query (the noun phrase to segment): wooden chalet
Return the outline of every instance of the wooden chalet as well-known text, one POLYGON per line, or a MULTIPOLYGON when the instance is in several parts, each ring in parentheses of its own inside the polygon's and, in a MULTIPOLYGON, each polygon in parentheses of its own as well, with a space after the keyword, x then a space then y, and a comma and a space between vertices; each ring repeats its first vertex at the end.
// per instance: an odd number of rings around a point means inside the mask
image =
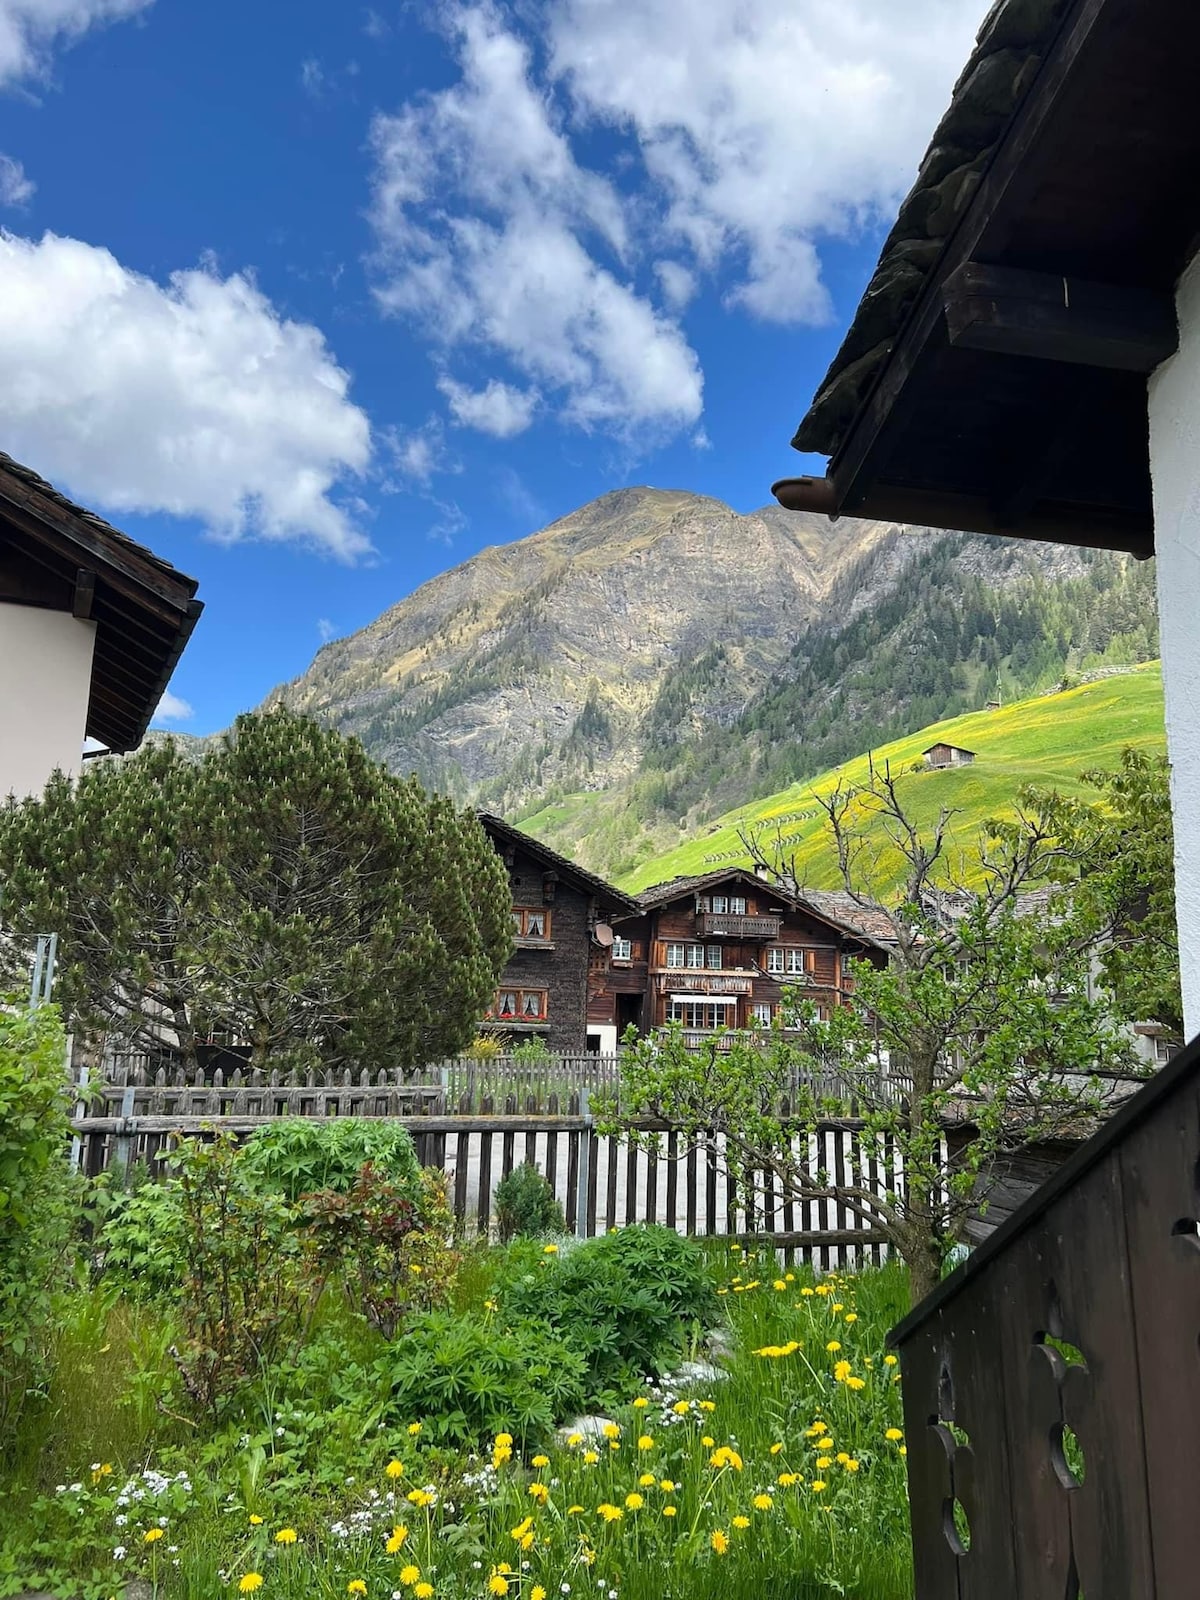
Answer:
POLYGON ((78 770, 87 737, 110 751, 125 752, 138 746, 202 609, 195 582, 97 516, 66 498, 32 471, 0 453, 0 796, 39 794, 55 768, 70 774, 78 770))
MULTIPOLYGON (((596 963, 605 963, 614 939, 613 923, 638 914, 639 906, 629 896, 497 817, 482 812, 479 819, 507 869, 513 896, 514 952, 505 969, 484 1026, 514 1042, 538 1038, 554 1053, 581 1054, 588 1046, 592 976, 596 963)), ((616 1036, 592 1039, 592 1048, 615 1049, 616 1036)))
POLYGON ((932 770, 973 764, 977 757, 974 751, 943 742, 935 744, 922 752, 923 763, 932 770))
POLYGON ((589 1030, 615 1040, 631 1025, 644 1034, 672 1023, 682 1025, 688 1038, 699 1045, 722 1029, 766 1029, 778 1015, 785 988, 803 988, 824 1015, 844 1002, 853 989, 850 961, 859 956, 884 964, 888 925, 847 895, 785 892, 749 870, 728 868, 693 877, 685 877, 645 890, 637 898, 640 913, 617 923, 611 948, 593 959, 588 1009, 589 1030))

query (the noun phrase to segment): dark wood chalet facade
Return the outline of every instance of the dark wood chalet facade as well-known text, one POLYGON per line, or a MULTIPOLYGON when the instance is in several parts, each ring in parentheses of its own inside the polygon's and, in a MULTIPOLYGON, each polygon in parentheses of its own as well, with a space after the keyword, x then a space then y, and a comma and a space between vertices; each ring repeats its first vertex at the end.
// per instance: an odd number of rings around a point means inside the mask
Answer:
POLYGON ((636 915, 640 907, 630 897, 498 818, 482 813, 479 818, 507 869, 513 896, 514 952, 504 971, 484 1027, 519 1043, 536 1037, 554 1053, 582 1053, 587 1046, 592 961, 607 958, 615 921, 636 915))
POLYGON ((845 895, 814 892, 786 893, 748 870, 728 868, 698 877, 682 878, 647 890, 638 896, 640 914, 619 921, 610 947, 592 952, 588 1008, 588 1032, 596 1047, 610 1049, 631 1024, 643 1033, 677 1022, 698 1044, 722 1029, 768 1028, 778 1013, 785 988, 804 987, 823 1014, 843 1003, 852 990, 851 960, 863 956, 881 965, 886 961, 886 924, 845 895))

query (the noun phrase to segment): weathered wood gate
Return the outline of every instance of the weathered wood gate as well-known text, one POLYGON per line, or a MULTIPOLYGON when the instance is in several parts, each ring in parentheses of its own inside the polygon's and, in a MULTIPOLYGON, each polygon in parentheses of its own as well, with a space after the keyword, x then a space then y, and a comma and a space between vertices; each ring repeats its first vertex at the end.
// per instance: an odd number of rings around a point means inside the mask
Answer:
POLYGON ((1143 1089, 893 1332, 902 1365, 916 1582, 918 1600, 1174 1600, 1200 1592, 1200 1040, 1143 1089))

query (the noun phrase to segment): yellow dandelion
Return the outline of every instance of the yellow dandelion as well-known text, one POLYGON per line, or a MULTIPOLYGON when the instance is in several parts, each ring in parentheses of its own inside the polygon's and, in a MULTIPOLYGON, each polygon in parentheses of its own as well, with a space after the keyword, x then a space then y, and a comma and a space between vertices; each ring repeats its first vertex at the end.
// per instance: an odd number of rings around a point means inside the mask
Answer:
POLYGON ((841 1313, 844 1309, 844 1304, 839 1302, 837 1303, 833 1303, 830 1308, 833 1313, 841 1313))
POLYGON ((711 1400, 702 1400, 698 1402, 699 1409, 703 1412, 710 1413, 716 1410, 715 1402, 711 1400))
POLYGON ((825 1452, 834 1450, 834 1440, 827 1436, 819 1440, 816 1447, 818 1451, 825 1452))
POLYGON ((728 1446, 722 1446, 715 1450, 710 1458, 710 1465, 719 1470, 729 1466, 739 1472, 743 1470, 743 1460, 739 1453, 728 1446))
POLYGON ((782 1279, 776 1279, 773 1283, 772 1287, 777 1292, 784 1292, 787 1288, 787 1283, 782 1279))
POLYGON ((898 1449, 898 1454, 902 1457, 907 1457, 907 1450, 906 1445, 901 1444, 898 1449))
POLYGON ((744 1530, 750 1526, 750 1519, 743 1514, 738 1514, 732 1520, 732 1525, 735 1529, 744 1530))
POLYGON ((434 1495, 424 1489, 413 1489, 406 1494, 406 1499, 416 1507, 423 1508, 431 1505, 434 1501, 434 1495))
POLYGON ((289 1527, 279 1529, 275 1536, 275 1543, 282 1545, 291 1545, 296 1543, 297 1539, 296 1529, 289 1527))
POLYGON ((783 1442, 775 1442, 770 1447, 769 1453, 773 1456, 776 1456, 782 1452, 784 1447, 783 1442))
POLYGON ((819 1479, 813 1481, 810 1487, 814 1493, 821 1493, 828 1487, 825 1481, 819 1479))
POLYGON ((892 1353, 889 1353, 884 1356, 884 1364, 890 1367, 896 1366, 898 1363, 898 1357, 892 1353))
POLYGON ((386 1543, 387 1554, 397 1554, 407 1540, 409 1531, 407 1525, 394 1525, 392 1532, 386 1543))
POLYGON ((567 1443, 569 1449, 576 1449, 584 1440, 584 1434, 577 1432, 573 1432, 568 1436, 567 1443))
POLYGON ((711 1536, 710 1542, 712 1550, 719 1556, 724 1556, 729 1549, 729 1540, 727 1535, 722 1529, 715 1529, 711 1536))
POLYGON ((513 1540, 518 1542, 524 1538, 532 1528, 534 1520, 532 1516, 527 1516, 523 1521, 509 1531, 513 1540))
POLYGON ((638 1480, 639 1486, 645 1488, 650 1487, 654 1487, 656 1483, 656 1479, 654 1474, 650 1472, 641 1474, 638 1480))
POLYGON ((799 1480, 799 1475, 792 1472, 785 1472, 778 1475, 777 1482, 780 1486, 785 1488, 794 1486, 799 1480))
POLYGON ((359 1579, 349 1580, 346 1586, 346 1592, 352 1595, 365 1596, 367 1592, 367 1585, 363 1580, 359 1579))
POLYGON ((851 1325, 857 1322, 858 1318, 858 1314, 854 1312, 846 1313, 845 1320, 848 1325, 851 1325))
POLYGON ((833 1371, 834 1380, 839 1383, 845 1383, 850 1377, 852 1370, 851 1363, 847 1360, 843 1359, 836 1362, 833 1371))
POLYGON ((541 1469, 546 1467, 550 1464, 550 1460, 548 1456, 544 1454, 539 1454, 532 1457, 532 1464, 534 1468, 541 1469))
POLYGON ((715 1440, 710 1436, 706 1435, 701 1438, 701 1444, 703 1448, 712 1449, 715 1445, 715 1440))
POLYGON ((582 1459, 586 1465, 593 1465, 597 1464, 599 1460, 599 1456, 597 1452, 593 1450, 587 1450, 584 1454, 582 1459))
POLYGON ((610 1503, 602 1503, 597 1508, 598 1515, 608 1524, 614 1523, 622 1518, 624 1513, 620 1507, 610 1503))
POLYGON ((832 1463, 832 1458, 826 1455, 817 1458, 815 1464, 817 1469, 822 1471, 828 1468, 832 1463))
POLYGON ((411 1437, 415 1437, 421 1433, 423 1425, 420 1421, 412 1421, 407 1428, 407 1432, 411 1437))
POLYGON ((546 1591, 545 1587, 540 1585, 534 1585, 530 1593, 530 1600, 546 1600, 546 1591))
POLYGON ((842 1348, 841 1342, 834 1340, 830 1340, 826 1346, 826 1350, 831 1353, 839 1352, 842 1348))
POLYGON ((632 1492, 625 1496, 625 1507, 633 1512, 642 1509, 645 1503, 644 1498, 640 1493, 632 1492))
POLYGON ((263 1517, 257 1514, 251 1514, 248 1519, 251 1526, 261 1526, 264 1520, 263 1517))
POLYGON ((894 1427, 886 1430, 884 1437, 890 1442, 897 1442, 903 1439, 903 1435, 902 1430, 894 1427))
POLYGON ((633 1400, 632 1405, 634 1409, 644 1409, 648 1407, 650 1401, 644 1396, 638 1396, 633 1400))
POLYGON ((771 1495, 766 1493, 760 1493, 754 1497, 752 1502, 754 1509, 761 1511, 769 1511, 773 1506, 773 1500, 771 1495))
POLYGON ((543 1246, 543 1254, 549 1256, 556 1255, 559 1251, 559 1245, 551 1243, 543 1246))
POLYGON ((685 1400, 680 1400, 673 1404, 671 1408, 674 1414, 680 1416, 686 1416, 690 1413, 691 1405, 689 1401, 685 1400))
POLYGON ((501 1597, 507 1595, 509 1591, 509 1585, 506 1577, 498 1572, 489 1576, 487 1588, 490 1595, 501 1597))
POLYGON ((806 1298, 814 1296, 814 1288, 805 1286, 801 1288, 801 1295, 806 1298))
POLYGON ((851 1459, 847 1452, 843 1451, 838 1453, 835 1459, 838 1464, 843 1466, 851 1459))
POLYGON ((662 1515, 666 1518, 674 1518, 677 1514, 677 1508, 672 1504, 667 1504, 662 1509, 662 1515))
POLYGON ((162 1538, 164 1533, 164 1529, 160 1528, 152 1528, 145 1533, 144 1538, 144 1543, 148 1545, 156 1542, 162 1538))
POLYGON ((528 1485, 528 1493, 538 1504, 545 1505, 548 1499, 550 1493, 548 1486, 540 1482, 535 1482, 528 1485))
POLYGON ((619 1424, 610 1421, 605 1423, 602 1430, 604 1437, 610 1441, 614 1441, 620 1439, 621 1431, 619 1424))
POLYGON ((862 1390, 865 1386, 865 1381, 862 1377, 852 1376, 846 1379, 846 1387, 852 1391, 857 1392, 862 1390))
POLYGON ((410 1563, 402 1568, 399 1575, 400 1582, 408 1587, 415 1585, 420 1578, 421 1574, 419 1566, 410 1563))
POLYGON ((571 1516, 574 1516, 582 1514, 584 1510, 583 1506, 579 1504, 574 1504, 568 1507, 567 1514, 571 1516))
POLYGON ((663 1478, 660 1482, 659 1486, 662 1491, 666 1493, 674 1493, 677 1487, 676 1482, 667 1478, 663 1478))
POLYGON ((846 1472, 855 1473, 859 1470, 860 1464, 856 1458, 851 1458, 844 1464, 846 1472))
POLYGON ((238 1586, 239 1592, 244 1594, 253 1593, 262 1587, 264 1580, 262 1575, 257 1572, 250 1572, 243 1575, 239 1580, 238 1586))
POLYGON ((413 1590, 413 1594, 416 1600, 431 1600, 435 1592, 433 1584, 424 1579, 416 1584, 413 1590))
POLYGON ((405 1471, 403 1463, 397 1459, 392 1459, 387 1465, 385 1469, 387 1477, 393 1480, 397 1480, 403 1476, 405 1471))
POLYGON ((648 1451, 654 1448, 655 1442, 652 1436, 646 1435, 641 1435, 637 1442, 637 1446, 640 1451, 648 1451))

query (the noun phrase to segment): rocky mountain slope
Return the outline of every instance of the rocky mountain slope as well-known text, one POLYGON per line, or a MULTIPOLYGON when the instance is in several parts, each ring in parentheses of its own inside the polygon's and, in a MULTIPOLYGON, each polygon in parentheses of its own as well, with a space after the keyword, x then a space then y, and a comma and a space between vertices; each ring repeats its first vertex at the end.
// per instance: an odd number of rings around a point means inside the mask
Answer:
POLYGON ((742 516, 717 499, 639 487, 606 495, 525 540, 489 549, 427 583, 357 634, 324 646, 308 671, 273 695, 359 736, 376 757, 445 791, 520 818, 580 859, 604 870, 628 870, 639 855, 675 842, 684 828, 840 758, 838 740, 860 750, 878 730, 900 732, 977 704, 1004 687, 1030 693, 1075 660, 1150 657, 1157 645, 1148 570, 1117 556, 847 520, 837 524, 771 507, 742 516))

